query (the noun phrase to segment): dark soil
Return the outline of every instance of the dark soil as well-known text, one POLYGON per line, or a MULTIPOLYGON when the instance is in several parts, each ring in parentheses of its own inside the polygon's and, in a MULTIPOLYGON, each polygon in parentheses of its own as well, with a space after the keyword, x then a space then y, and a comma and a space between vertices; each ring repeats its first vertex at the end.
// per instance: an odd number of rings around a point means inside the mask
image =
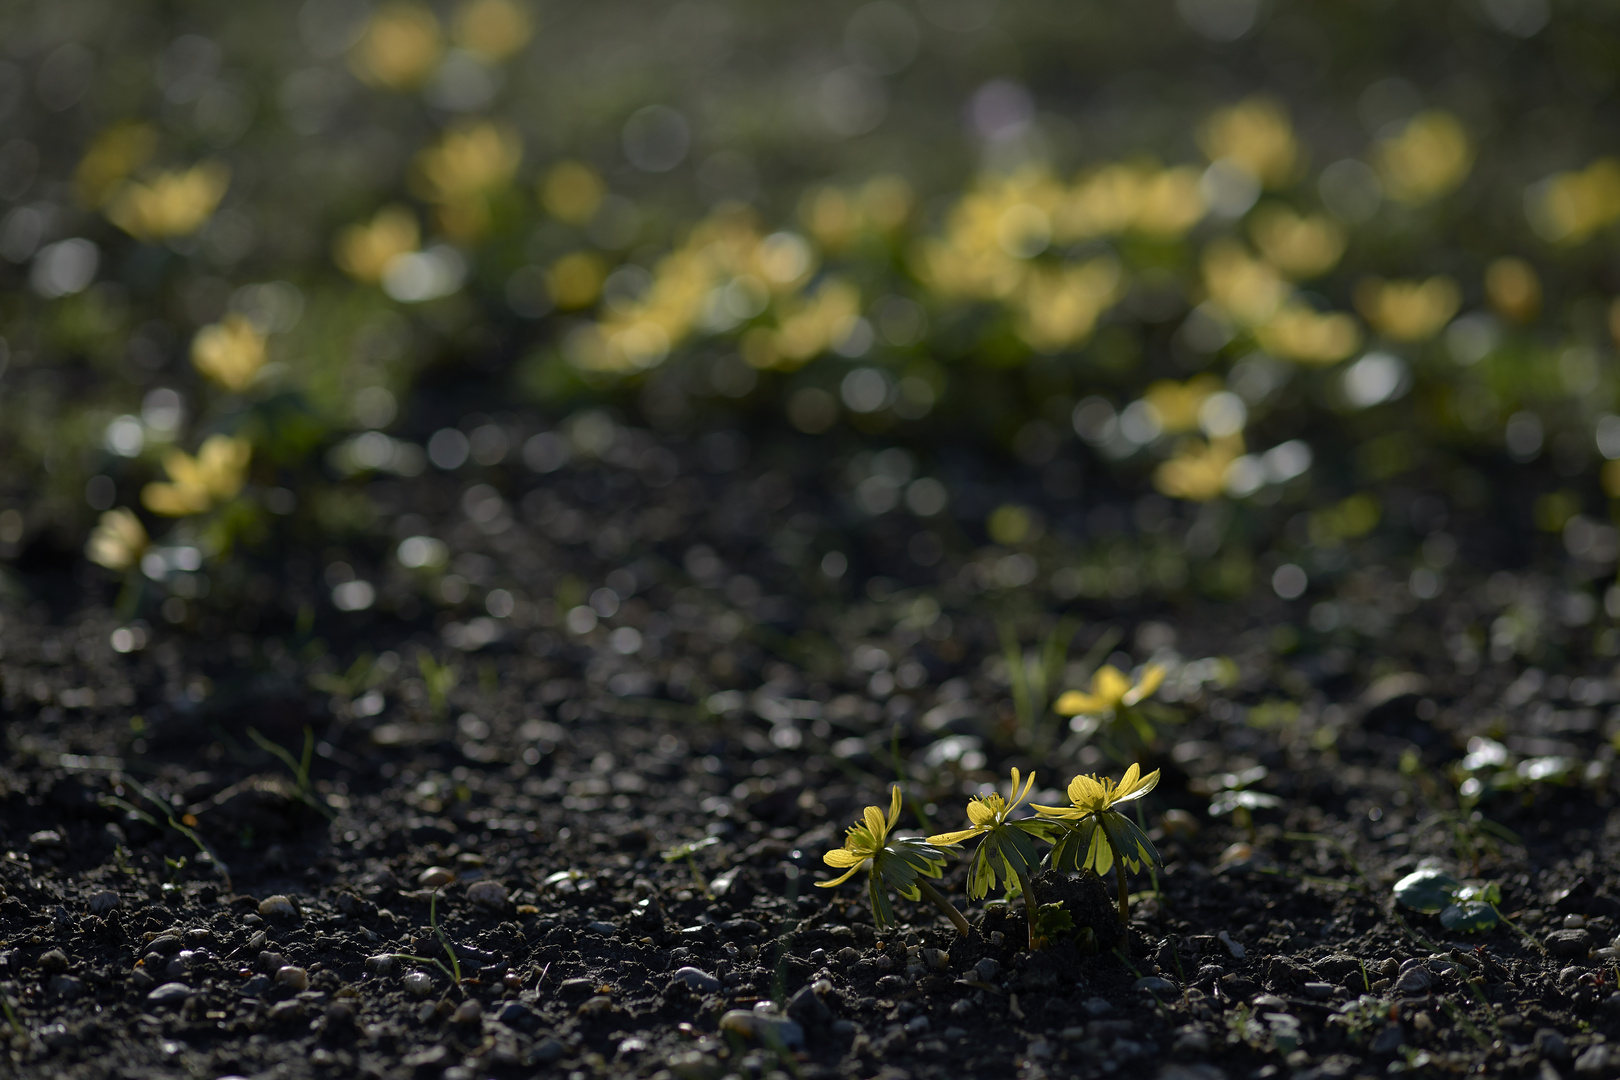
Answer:
MULTIPOLYGON (((1401 1071, 1602 1077, 1620 1072, 1620 997, 1614 983, 1619 857, 1604 714, 1620 691, 1591 629, 1544 628, 1534 669, 1523 651, 1467 652, 1456 639, 1492 619, 1491 588, 1549 610, 1556 572, 1492 578, 1457 564, 1444 597, 1422 607, 1376 598, 1377 550, 1347 552, 1343 603, 1386 608, 1382 632, 1351 638, 1306 626, 1307 602, 1228 608, 1193 596, 1076 603, 993 584, 968 526, 943 528, 944 560, 918 566, 912 518, 859 519, 828 478, 723 435, 689 447, 622 430, 611 458, 539 476, 517 465, 372 490, 380 531, 326 557, 377 585, 375 610, 342 615, 325 599, 325 567, 265 564, 252 608, 192 612, 115 652, 115 592, 46 549, 27 553, 1 630, 6 758, 0 778, 0 984, 16 1016, 7 1069, 25 1077, 122 1077, 851 1076, 1349 1076, 1401 1071), (1144 811, 1167 866, 1136 879, 1128 950, 1113 948, 1112 882, 1040 880, 1095 932, 1096 952, 1069 938, 1027 953, 1022 901, 971 905, 975 936, 962 940, 925 905, 898 904, 909 924, 878 933, 856 883, 828 892, 820 856, 901 771, 922 831, 958 827, 967 795, 1031 766, 1051 802, 1073 772, 1123 769, 1073 740, 1037 754, 1015 728, 997 622, 1035 625, 1063 609, 1083 618, 1074 658, 1117 629, 1129 656, 1230 657, 1230 678, 1178 683, 1176 722, 1146 759, 1165 773, 1144 811), (1429 856, 1461 875, 1497 880, 1516 926, 1468 936, 1391 905, 1390 884, 1429 856), (1473 737, 1489 735, 1522 757, 1577 764, 1479 805, 1523 841, 1495 840, 1457 808, 1453 768, 1473 737), (1257 812, 1257 835, 1206 813, 1210 777, 1258 764, 1281 807, 1257 812), (434 595, 391 557, 391 545, 412 534, 444 539, 459 583, 434 595), (495 588, 517 599, 501 619, 479 607, 495 588), (314 746, 307 788, 294 768, 308 730, 314 746), (441 701, 431 674, 441 663, 457 674, 441 701), (708 836, 686 864, 661 853, 708 836), (849 565, 836 579, 818 568, 835 549, 849 565)), ((1056 531, 1044 565, 1087 543, 1056 531)), ((946 894, 965 905, 961 864, 946 874, 946 894)))

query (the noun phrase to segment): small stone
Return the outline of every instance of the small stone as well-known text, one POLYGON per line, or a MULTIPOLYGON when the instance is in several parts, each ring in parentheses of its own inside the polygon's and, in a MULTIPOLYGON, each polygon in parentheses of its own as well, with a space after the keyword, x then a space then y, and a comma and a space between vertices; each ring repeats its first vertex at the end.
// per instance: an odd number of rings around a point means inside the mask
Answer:
POLYGON ((698 993, 714 993, 723 989, 720 980, 698 968, 691 966, 680 967, 674 974, 671 981, 683 983, 698 993))
POLYGON ((1555 957, 1562 959, 1584 959, 1591 953, 1593 942, 1592 936, 1586 929, 1566 929, 1553 932, 1547 936, 1544 943, 1549 953, 1555 957))
POLYGON ((566 1055, 566 1048, 561 1042, 554 1038, 547 1038, 535 1046, 528 1056, 531 1062, 537 1064, 552 1064, 566 1055))
POLYGON ((434 866, 426 869, 419 874, 417 880, 419 885, 426 888, 435 889, 451 884, 456 878, 455 872, 447 868, 434 866))
POLYGON ((1540 1028, 1535 1033, 1533 1043, 1535 1050, 1541 1057, 1560 1063, 1568 1061, 1571 1055, 1568 1043, 1562 1034, 1552 1028, 1540 1028))
POLYGON ((1081 1009, 1089 1018, 1096 1019, 1108 1016, 1113 1012, 1113 1005, 1107 1000, 1100 997, 1092 997, 1081 1001, 1081 1009))
POLYGON ((1158 976, 1147 976, 1135 980, 1132 987, 1134 990, 1143 991, 1155 994, 1174 994, 1179 990, 1172 981, 1158 976))
POLYGON ((495 1013, 495 1018, 502 1023, 515 1028, 524 1028, 534 1023, 538 1018, 532 1010, 521 1002, 509 1000, 500 1004, 495 1013))
POLYGON ((380 954, 366 958, 365 967, 368 973, 377 977, 390 977, 398 973, 400 965, 398 959, 392 954, 380 954))
POLYGON ((474 1025, 481 1022, 483 1014, 482 1005, 475 999, 469 999, 460 1004, 451 1016, 451 1022, 460 1025, 474 1025))
POLYGON ((71 975, 59 974, 51 977, 47 985, 50 992, 60 997, 70 999, 80 997, 86 990, 83 980, 71 975))
POLYGON ((1172 1054, 1194 1057, 1204 1056, 1209 1053, 1211 1046, 1210 1038, 1206 1032, 1199 1028, 1188 1028, 1179 1032, 1172 1046, 1172 1054))
POLYGON ((1339 985, 1352 985, 1360 988, 1363 972, 1362 964, 1356 957, 1346 954, 1335 954, 1317 961, 1314 965, 1315 972, 1324 979, 1339 985))
POLYGON ((1581 1077, 1600 1078, 1609 1075, 1611 1060, 1615 1057, 1609 1044, 1597 1044, 1588 1048, 1575 1059, 1573 1070, 1576 1076, 1581 1077))
POLYGON ((287 920, 295 919, 299 913, 296 904, 287 896, 278 894, 266 898, 259 903, 258 910, 259 914, 266 919, 275 918, 287 920))
POLYGON ((818 993, 815 986, 808 985, 803 987, 788 1000, 786 1010, 789 1017, 806 1026, 815 1026, 832 1020, 832 1013, 818 993))
POLYGON ((671 1054, 667 1062, 669 1070, 680 1080, 710 1080, 721 1073, 721 1063, 713 1055, 694 1050, 686 1050, 671 1054))
POLYGON ((1306 997, 1316 1000, 1327 1000, 1332 998, 1335 989, 1334 985, 1326 982, 1309 981, 1303 984, 1302 990, 1306 997))
POLYGON ((169 982, 161 985, 150 991, 145 997, 148 1004, 156 1006, 168 1006, 181 1004, 193 994, 192 988, 182 982, 169 982))
POLYGON ((507 890, 498 882, 490 880, 480 880, 470 885, 467 890, 468 900, 476 905, 492 911, 505 909, 509 901, 507 890))
POLYGON ((59 973, 65 971, 69 965, 69 959, 61 949, 51 949, 40 955, 37 962, 39 969, 47 973, 59 973))
POLYGON ((252 997, 261 997, 275 985, 272 979, 264 975, 258 975, 251 978, 241 985, 238 992, 243 996, 252 997))
POLYGON ((990 983, 999 977, 1001 966, 997 960, 990 958, 983 958, 975 966, 974 971, 979 981, 990 983))
POLYGON ((1241 960, 1246 957, 1246 948, 1232 938, 1228 930, 1221 930, 1217 937, 1233 959, 1241 960))
POLYGON ((1410 994, 1419 994, 1427 992, 1433 983, 1433 976, 1422 966, 1413 966, 1400 973, 1395 983, 1395 989, 1401 993, 1410 994))
POLYGON ((604 936, 611 936, 617 933, 617 927, 609 922, 599 920, 588 923, 586 928, 592 932, 604 936))
POLYGON ((34 832, 29 837, 29 845, 33 848, 59 848, 65 845, 60 831, 48 829, 34 832))
POLYGON ((835 954, 835 958, 839 964, 847 967, 855 964, 861 959, 859 951, 852 947, 846 946, 838 950, 835 954))
POLYGON ((405 976, 403 982, 405 990, 412 995, 420 998, 428 996, 434 992, 433 979, 424 972, 411 972, 405 976))
POLYGON ((1371 1053, 1378 1055, 1392 1054, 1404 1043, 1404 1034, 1400 1024, 1392 1022, 1386 1024, 1373 1039, 1369 1048, 1371 1053))
POLYGON ((1565 916, 1562 921, 1562 928, 1566 930, 1581 929, 1586 928, 1587 922, 1585 916, 1578 914, 1570 914, 1565 916))
POLYGON ((155 978, 143 968, 136 968, 130 976, 130 982, 138 992, 151 989, 155 983, 155 978))
POLYGON ((924 966, 932 971, 939 972, 945 971, 949 968, 950 957, 948 952, 934 948, 924 948, 921 954, 924 966))
POLYGON ((121 899, 117 893, 108 889, 101 889, 91 894, 87 901, 88 911, 98 916, 103 916, 121 905, 121 899))
POLYGON ((149 952, 158 954, 162 956, 170 956, 178 953, 184 946, 181 937, 175 934, 164 934, 155 938, 146 946, 149 952))
POLYGON ((287 964, 285 957, 280 952, 270 951, 260 951, 257 960, 258 968, 262 971, 273 974, 287 964))
POLYGON ((309 979, 305 968, 285 964, 277 970, 275 976, 275 982, 280 985, 286 986, 297 992, 301 992, 309 988, 309 979))
POLYGON ((785 1018, 738 1009, 733 1009, 724 1014, 719 1023, 719 1028, 762 1043, 768 1046, 777 1045, 792 1049, 802 1047, 804 1043, 804 1030, 797 1022, 785 1018))
POLYGON ((266 1014, 267 1020, 273 1024, 280 1024, 289 1023, 303 1019, 306 1008, 304 1001, 295 998, 272 1005, 266 1014))

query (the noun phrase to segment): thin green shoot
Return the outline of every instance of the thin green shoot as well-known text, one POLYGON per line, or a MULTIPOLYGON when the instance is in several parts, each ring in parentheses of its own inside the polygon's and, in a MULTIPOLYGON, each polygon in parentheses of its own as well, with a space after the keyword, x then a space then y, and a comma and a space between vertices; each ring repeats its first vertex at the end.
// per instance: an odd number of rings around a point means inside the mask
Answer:
MULTIPOLYGON (((228 867, 194 829, 175 817, 167 802, 134 779, 126 776, 124 779, 152 804, 162 810, 168 827, 190 840, 204 857, 218 870, 228 891, 235 892, 228 867)), ((155 817, 134 804, 117 796, 105 795, 98 800, 103 805, 115 806, 133 814, 155 828, 163 827, 155 817)))
POLYGON ((459 986, 462 980, 462 975, 458 957, 454 949, 439 923, 436 916, 436 904, 441 888, 435 888, 430 899, 430 926, 446 953, 450 958, 453 969, 453 977, 455 984, 459 986))
POLYGON ((258 746, 284 763, 293 774, 300 799, 329 820, 334 820, 335 814, 315 797, 311 775, 311 770, 315 741, 313 729, 307 725, 304 729, 304 744, 301 757, 296 760, 286 748, 269 739, 253 727, 246 728, 247 734, 258 746))
POLYGON ((449 692, 460 682, 460 669, 453 664, 438 662, 427 649, 420 649, 417 655, 418 666, 428 697, 433 717, 442 717, 447 709, 449 692))
POLYGON ((707 899, 713 898, 707 881, 698 867, 695 856, 698 851, 718 843, 718 837, 708 836, 700 840, 683 843, 661 852, 661 858, 666 862, 685 861, 690 871, 695 887, 707 899))
MULTIPOLYGON (((904 795, 907 791, 908 785, 903 761, 900 751, 900 725, 896 724, 892 729, 890 747, 892 764, 894 769, 896 782, 904 795)), ((921 799, 909 799, 908 801, 923 830, 931 835, 936 831, 926 813, 921 799)))

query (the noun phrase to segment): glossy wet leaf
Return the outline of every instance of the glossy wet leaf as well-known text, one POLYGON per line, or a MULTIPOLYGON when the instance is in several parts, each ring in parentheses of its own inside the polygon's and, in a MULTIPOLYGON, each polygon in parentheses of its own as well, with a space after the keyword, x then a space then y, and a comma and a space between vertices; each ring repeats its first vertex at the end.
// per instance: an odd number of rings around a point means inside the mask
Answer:
POLYGON ((1396 883, 1393 891, 1396 900, 1404 906, 1423 913, 1434 913, 1440 911, 1450 904, 1462 885, 1454 876, 1437 868, 1424 868, 1409 874, 1396 883))
POLYGON ((1494 928, 1501 920, 1495 908, 1490 904, 1475 900, 1468 900, 1451 904, 1442 910, 1439 917, 1441 923, 1447 930, 1466 932, 1480 932, 1494 928))

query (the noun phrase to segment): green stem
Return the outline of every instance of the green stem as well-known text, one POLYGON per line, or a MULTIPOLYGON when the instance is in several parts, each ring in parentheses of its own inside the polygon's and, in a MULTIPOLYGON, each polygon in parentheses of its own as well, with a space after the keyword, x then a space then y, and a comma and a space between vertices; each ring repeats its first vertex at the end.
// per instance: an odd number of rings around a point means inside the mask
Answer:
POLYGON ((1036 950, 1036 916, 1038 905, 1031 882, 1023 872, 1015 869, 1014 872, 1022 890, 1026 911, 1026 918, 1028 925, 1028 946, 1031 951, 1036 950))
POLYGON ((919 878, 916 883, 922 897, 938 907, 951 921, 961 935, 965 937, 971 935, 971 928, 960 911, 926 880, 919 878))

